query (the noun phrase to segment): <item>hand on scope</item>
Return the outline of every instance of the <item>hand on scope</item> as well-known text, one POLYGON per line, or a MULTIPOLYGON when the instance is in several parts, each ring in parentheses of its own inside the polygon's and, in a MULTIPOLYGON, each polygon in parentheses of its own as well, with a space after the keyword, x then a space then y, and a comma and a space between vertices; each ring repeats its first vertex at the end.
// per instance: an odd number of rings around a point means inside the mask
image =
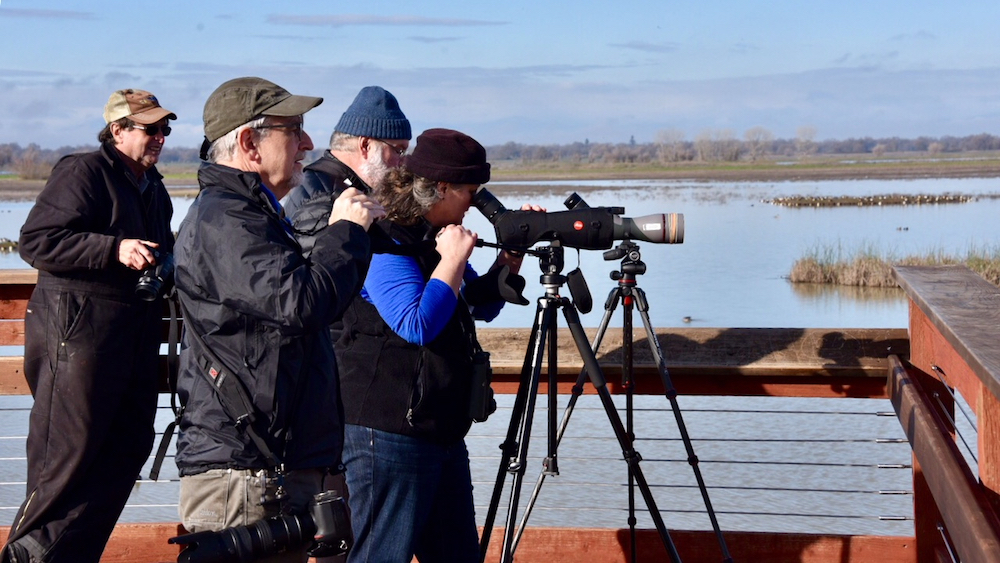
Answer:
POLYGON ((154 242, 138 239, 125 239, 120 242, 118 253, 118 260, 125 266, 133 270, 142 271, 157 262, 151 248, 156 248, 160 245, 154 242))
POLYGON ((327 224, 332 224, 340 220, 345 220, 353 222, 361 226, 367 231, 374 221, 385 216, 386 212, 383 206, 376 201, 355 188, 347 188, 335 201, 327 224))
POLYGON ((547 212, 547 209, 538 205, 526 203, 521 206, 521 211, 547 212))

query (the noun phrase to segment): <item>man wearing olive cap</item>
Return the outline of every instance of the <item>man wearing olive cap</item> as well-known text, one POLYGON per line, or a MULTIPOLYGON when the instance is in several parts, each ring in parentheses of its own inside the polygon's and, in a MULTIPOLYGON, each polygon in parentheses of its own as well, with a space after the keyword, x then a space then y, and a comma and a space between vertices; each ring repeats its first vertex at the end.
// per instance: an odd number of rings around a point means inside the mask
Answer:
MULTIPOLYGON (((343 420, 335 361, 327 328, 361 287, 371 257, 367 228, 385 213, 379 205, 355 189, 346 190, 337 200, 308 260, 304 257, 278 201, 301 180, 302 160, 314 145, 303 127, 303 114, 322 103, 322 98, 293 95, 274 83, 254 76, 227 81, 212 93, 204 106, 204 162, 198 172, 200 192, 179 229, 176 254, 176 281, 185 324, 177 391, 186 408, 179 425, 176 460, 181 477, 179 510, 185 528, 193 533, 249 524, 274 515, 303 512, 314 494, 322 491, 323 478, 341 462, 343 420), (241 418, 219 398, 222 376, 235 377, 245 390, 248 419, 241 418)), ((300 549, 266 561, 305 561, 305 551, 300 549)))
POLYGON ((25 316, 24 374, 34 399, 27 438, 27 496, 16 516, 3 557, 4 561, 97 562, 151 450, 158 384, 161 302, 146 302, 135 293, 142 272, 170 254, 174 243, 170 227, 172 207, 156 165, 175 116, 148 91, 128 89, 113 92, 104 109, 105 126, 98 135, 100 150, 66 156, 54 168, 20 232, 19 253, 39 273, 25 316))

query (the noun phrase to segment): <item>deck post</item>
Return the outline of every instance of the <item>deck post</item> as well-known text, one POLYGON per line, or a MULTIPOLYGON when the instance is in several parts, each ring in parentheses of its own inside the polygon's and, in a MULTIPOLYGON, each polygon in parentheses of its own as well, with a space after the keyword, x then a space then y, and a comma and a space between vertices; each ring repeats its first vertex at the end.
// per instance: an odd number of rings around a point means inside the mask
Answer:
MULTIPOLYGON (((955 408, 948 391, 956 389, 976 415, 978 475, 970 475, 971 480, 978 477, 977 490, 992 513, 988 515, 995 529, 1000 495, 1000 370, 1000 341, 997 337, 1000 324, 1000 289, 963 266, 922 267, 916 266, 898 266, 893 269, 897 280, 910 298, 909 311, 910 363, 915 382, 925 389, 929 398, 935 395, 930 386, 938 386, 933 406, 942 414, 954 416, 955 408)), ((934 524, 924 521, 915 521, 915 533, 918 543, 918 562, 936 561, 936 556, 921 544, 928 536, 941 537, 934 524)), ((914 508, 918 519, 926 519, 929 512, 922 496, 929 494, 921 473, 915 463, 914 476, 914 508)), ((945 428, 954 435, 949 421, 945 428)))
POLYGON ((978 453, 979 475, 989 500, 995 511, 1000 512, 1000 400, 981 385, 977 411, 978 429, 978 453))
MULTIPOLYGON (((916 542, 917 563, 939 563, 938 554, 947 547, 939 529, 943 518, 915 452, 911 455, 913 467, 913 497, 914 531, 916 542)), ((954 403, 943 384, 938 380, 922 370, 910 369, 909 374, 921 388, 924 396, 948 397, 948 404, 953 417, 954 403)), ((915 363, 911 366, 916 367, 915 363)))

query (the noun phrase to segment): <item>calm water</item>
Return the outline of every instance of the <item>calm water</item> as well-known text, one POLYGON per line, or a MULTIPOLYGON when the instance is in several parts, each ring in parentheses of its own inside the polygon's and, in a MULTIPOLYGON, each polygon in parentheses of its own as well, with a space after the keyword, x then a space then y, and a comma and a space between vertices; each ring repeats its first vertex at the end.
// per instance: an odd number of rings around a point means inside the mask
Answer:
MULTIPOLYGON (((999 179, 785 182, 777 183, 699 183, 676 181, 537 182, 526 196, 523 188, 494 182, 490 188, 509 209, 528 201, 562 212, 565 196, 577 190, 591 206, 623 206, 627 217, 666 212, 685 214, 685 242, 678 245, 639 244, 648 271, 638 281, 648 295, 653 327, 808 327, 831 328, 906 327, 906 299, 899 290, 864 290, 795 285, 785 280, 795 260, 820 248, 840 249, 847 257, 864 248, 882 249, 898 256, 936 251, 963 254, 970 248, 994 248, 1000 241, 999 200, 985 197, 973 203, 901 207, 788 209, 761 201, 784 195, 840 196, 899 193, 1000 195, 999 179)), ((909 450, 897 422, 887 401, 681 396, 679 400, 722 529, 912 535, 912 523, 893 519, 912 514, 911 496, 888 493, 910 489, 909 450)), ((600 402, 587 397, 579 404, 559 455, 562 475, 545 482, 532 525, 625 526, 627 511, 626 467, 600 402)), ((636 431, 643 469, 668 528, 710 529, 674 418, 664 397, 637 398, 636 431)), ((498 449, 509 422, 511 397, 501 397, 501 408, 487 423, 475 425, 469 439, 478 514, 481 524, 498 469, 498 449)), ((12 437, 0 441, 0 521, 10 519, 23 496, 23 437, 26 432, 26 410, 0 411, 0 434, 12 437)), ((615 283, 608 276, 620 263, 604 261, 601 251, 566 251, 566 272, 580 265, 593 295, 596 310, 582 317, 586 327, 599 325, 603 302, 615 283)), ((176 483, 141 482, 122 518, 129 521, 176 520, 176 483)), ((15 239, 31 203, 0 202, 0 237, 15 239)), ((544 422, 537 419, 521 508, 525 503, 544 454, 544 422)), ((508 306, 492 326, 531 326, 534 304, 526 307, 508 306)), ((537 259, 526 258, 524 269, 529 300, 542 295, 537 259)), ((465 221, 487 241, 495 241, 491 225, 473 209, 465 221)), ((482 247, 473 254, 473 265, 482 271, 493 261, 493 251, 482 247)), ((26 267, 16 255, 0 256, 0 268, 26 267)), ((29 409, 30 397, 4 398, 6 407, 29 409)), ((175 230, 191 200, 176 199, 175 230)), ((651 527, 640 496, 639 526, 651 527)), ((161 430, 170 418, 164 408, 156 425, 161 430)), ((171 460, 166 461, 164 476, 177 476, 171 460)))
MULTIPOLYGON (((618 206, 624 208, 626 218, 664 212, 685 214, 685 241, 680 245, 639 244, 648 271, 637 280, 648 296, 653 326, 858 328, 906 327, 906 303, 900 291, 848 289, 789 283, 786 278, 795 260, 819 249, 839 249, 847 258, 860 249, 873 248, 900 256, 938 251, 961 254, 972 248, 992 248, 1000 244, 1000 199, 986 198, 963 204, 845 208, 782 208, 761 201, 785 195, 833 196, 902 193, 940 194, 951 193, 1000 195, 1000 179, 876 180, 760 183, 698 183, 679 181, 637 181, 541 182, 533 184, 531 196, 514 186, 496 182, 488 187, 511 210, 530 200, 553 211, 564 211, 563 200, 577 190, 591 206, 618 206)), ((582 316, 585 326, 599 325, 604 299, 615 284, 608 276, 620 263, 604 261, 602 251, 567 249, 565 273, 580 265, 594 298, 595 310, 582 316)), ((524 293, 533 303, 526 307, 508 306, 491 326, 530 326, 534 313, 534 298, 543 294, 537 258, 526 258, 522 272, 528 283, 524 293)), ((31 203, 0 202, 0 237, 15 239, 31 203)), ((495 242, 492 226, 473 208, 464 221, 485 240, 495 242)), ((472 264, 482 272, 493 260, 494 250, 482 247, 473 253, 472 264)), ((178 227, 191 200, 175 199, 174 229, 178 227)), ((17 255, 0 255, 0 268, 26 267, 17 255)))

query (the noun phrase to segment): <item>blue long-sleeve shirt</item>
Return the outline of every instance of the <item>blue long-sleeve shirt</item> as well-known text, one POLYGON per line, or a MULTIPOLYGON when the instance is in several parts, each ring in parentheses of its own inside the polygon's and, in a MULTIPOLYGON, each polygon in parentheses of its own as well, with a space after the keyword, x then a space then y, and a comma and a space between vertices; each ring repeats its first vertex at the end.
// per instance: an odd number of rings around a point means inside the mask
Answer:
MULTIPOLYGON (((386 254, 374 254, 361 294, 368 301, 374 305, 385 322, 400 336, 409 342, 423 346, 436 338, 453 314, 459 301, 449 285, 438 279, 425 280, 415 259, 411 257, 386 254)), ((472 312, 474 317, 481 320, 489 321, 496 317, 504 305, 503 300, 495 303, 475 307, 472 312)), ((462 278, 466 282, 476 279, 479 275, 467 264, 462 278)))

